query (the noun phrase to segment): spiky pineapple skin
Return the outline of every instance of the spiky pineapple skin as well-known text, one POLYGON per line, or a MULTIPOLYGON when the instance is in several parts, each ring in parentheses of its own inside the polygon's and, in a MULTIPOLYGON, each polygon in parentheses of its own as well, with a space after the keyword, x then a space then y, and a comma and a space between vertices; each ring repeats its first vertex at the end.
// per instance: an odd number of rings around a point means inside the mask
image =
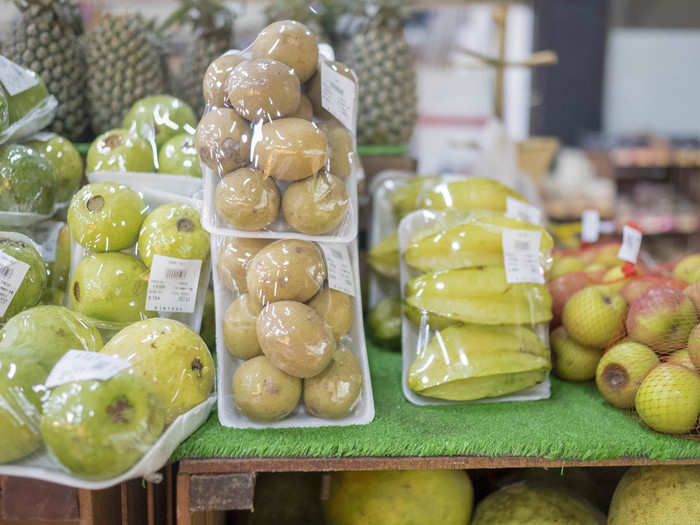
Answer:
POLYGON ((342 49, 343 62, 357 73, 359 85, 358 131, 358 143, 364 145, 404 145, 410 140, 415 124, 417 114, 416 77, 415 55, 404 36, 401 28, 388 28, 381 26, 375 26, 355 34, 342 49))
POLYGON ((124 117, 134 102, 147 96, 161 94, 165 92, 165 77, 159 51, 143 19, 137 15, 116 15, 108 14, 91 30, 86 34, 87 64, 88 75, 87 92, 93 132, 99 134, 120 126, 124 117))
POLYGON ((178 80, 179 96, 192 107, 197 115, 201 115, 204 108, 204 100, 202 88, 202 79, 210 63, 231 48, 232 32, 223 31, 212 34, 199 34, 189 43, 185 50, 178 80))
MULTIPOLYGON (((29 4, 15 22, 8 42, 3 51, 8 58, 34 71, 41 77, 50 93, 54 95, 59 103, 56 116, 51 126, 52 130, 74 141, 82 137, 89 123, 86 101, 86 87, 85 64, 81 51, 75 24, 65 20, 59 20, 54 11, 38 4, 29 4)), ((68 9, 78 9, 72 1, 61 0, 68 9)))

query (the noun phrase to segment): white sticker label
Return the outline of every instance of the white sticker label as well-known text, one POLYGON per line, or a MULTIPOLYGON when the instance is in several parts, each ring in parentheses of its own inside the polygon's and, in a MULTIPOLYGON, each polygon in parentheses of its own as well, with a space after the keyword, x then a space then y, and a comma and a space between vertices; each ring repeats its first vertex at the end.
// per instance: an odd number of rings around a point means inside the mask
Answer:
POLYGON ((202 264, 202 260, 190 260, 158 255, 154 255, 151 268, 147 293, 146 310, 173 313, 192 313, 195 309, 199 280, 202 264))
POLYGON ((625 225, 623 228, 622 242, 618 254, 618 258, 636 264, 642 240, 642 233, 638 230, 630 226, 625 225))
POLYGON ((111 355, 81 350, 69 350, 56 364, 51 371, 45 383, 46 388, 53 388, 70 382, 96 380, 106 381, 131 366, 129 362, 111 355))
POLYGON ((27 139, 28 140, 36 140, 42 142, 47 142, 57 136, 57 134, 53 132, 47 131, 41 131, 36 133, 27 139))
POLYGON ((4 315, 30 267, 28 264, 18 260, 0 251, 0 315, 4 315))
POLYGON ((541 210, 525 202, 515 199, 511 197, 507 197, 506 202, 506 211, 505 216, 522 220, 530 223, 534 225, 538 225, 541 224, 542 216, 541 210))
POLYGON ((348 252, 343 246, 324 245, 320 245, 324 255, 326 262, 328 277, 328 286, 331 288, 352 296, 355 296, 355 284, 353 271, 348 252))
POLYGON ((321 67, 321 89, 322 107, 328 111, 335 117, 349 130, 354 134, 356 122, 356 85, 352 80, 333 70, 326 62, 322 62, 321 67))
POLYGON ((502 245, 504 256, 504 263, 507 283, 532 283, 545 284, 544 271, 540 262, 540 253, 541 231, 536 231, 502 228, 502 245))
POLYGON ((30 74, 23 68, 15 63, 0 55, 0 81, 11 96, 16 95, 34 86, 38 83, 38 77, 30 74))
POLYGON ((584 242, 593 243, 598 241, 600 233, 600 213, 596 210, 584 210, 582 216, 581 240, 584 242))

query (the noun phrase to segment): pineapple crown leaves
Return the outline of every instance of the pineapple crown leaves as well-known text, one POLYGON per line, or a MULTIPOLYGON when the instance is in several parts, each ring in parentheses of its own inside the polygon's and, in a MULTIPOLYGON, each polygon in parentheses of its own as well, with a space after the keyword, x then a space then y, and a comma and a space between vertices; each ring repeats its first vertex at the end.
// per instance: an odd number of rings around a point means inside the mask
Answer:
POLYGON ((233 25, 235 17, 234 13, 226 6, 222 0, 180 0, 180 6, 155 30, 160 36, 174 29, 188 26, 206 35, 216 33, 230 33, 233 29, 233 25))
POLYGON ((84 27, 82 18, 79 10, 79 6, 72 0, 14 0, 14 3, 19 10, 24 13, 36 11, 52 10, 58 21, 58 22, 68 27, 78 36, 84 33, 84 27))

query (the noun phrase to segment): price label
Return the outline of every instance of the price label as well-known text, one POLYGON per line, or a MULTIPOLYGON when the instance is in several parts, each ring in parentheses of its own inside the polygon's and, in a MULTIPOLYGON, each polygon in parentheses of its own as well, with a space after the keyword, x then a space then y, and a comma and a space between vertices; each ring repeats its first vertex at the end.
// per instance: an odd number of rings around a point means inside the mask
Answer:
POLYGON ((327 245, 320 245, 326 261, 328 277, 328 284, 330 288, 340 291, 351 296, 355 296, 355 282, 352 267, 347 249, 341 246, 327 245))
POLYGON ((328 111, 344 125, 349 130, 355 134, 355 129, 357 114, 356 104, 357 88, 356 84, 350 79, 332 69, 326 62, 322 62, 321 67, 321 97, 322 107, 328 111))
POLYGON ((69 350, 56 364, 49 375, 45 383, 46 388, 54 388, 63 384, 79 381, 97 380, 106 381, 132 365, 128 362, 115 356, 82 350, 69 350))
POLYGON ((28 264, 18 260, 4 253, 0 252, 0 316, 5 314, 11 302, 30 267, 28 264))
POLYGON ((511 197, 507 197, 506 202, 506 209, 505 216, 518 219, 537 225, 541 224, 542 218, 542 212, 537 208, 525 202, 515 199, 511 197))
POLYGON ((622 242, 618 254, 618 258, 636 264, 642 240, 642 232, 630 226, 626 225, 623 228, 622 242))
POLYGON ((541 231, 535 231, 503 228, 502 235, 502 245, 504 256, 504 263, 507 283, 533 283, 544 284, 544 270, 540 262, 540 253, 541 231))
POLYGON ((190 260, 158 255, 154 255, 151 268, 147 293, 146 310, 171 313, 193 313, 195 308, 198 286, 202 264, 202 260, 190 260))
POLYGON ((10 96, 16 95, 34 86, 38 83, 38 77, 31 74, 15 63, 0 55, 0 81, 8 92, 10 96))
POLYGON ((581 240, 584 242, 593 243, 598 241, 600 233, 601 224, 599 211, 595 210, 585 210, 582 215, 582 221, 581 240))

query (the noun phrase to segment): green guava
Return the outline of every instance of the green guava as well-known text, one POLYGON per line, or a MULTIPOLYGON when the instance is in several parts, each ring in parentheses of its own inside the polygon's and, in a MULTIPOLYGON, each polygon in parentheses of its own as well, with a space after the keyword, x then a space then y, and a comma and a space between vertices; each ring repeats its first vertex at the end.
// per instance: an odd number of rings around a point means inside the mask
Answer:
POLYGON ((148 269, 137 257, 121 253, 99 253, 83 258, 75 269, 69 288, 71 302, 73 309, 92 319, 109 322, 130 323, 154 316, 155 312, 146 311, 146 299, 148 283, 148 269))
POLYGON ((137 242, 139 230, 146 215, 146 206, 140 195, 125 185, 112 182, 87 184, 72 199, 68 210, 67 219, 72 237, 86 249, 95 252, 120 251, 133 245, 137 242))
MULTIPOLYGON (((47 276, 45 263, 41 256, 33 246, 22 241, 5 238, 0 238, 0 252, 29 265, 29 268, 5 312, 0 317, 0 323, 5 322, 16 314, 38 303, 47 284, 47 276)), ((11 266, 8 271, 16 271, 11 266)))
POLYGON ((41 422, 41 434, 50 452, 67 468, 76 475, 92 478, 109 478, 120 474, 132 467, 164 431, 164 410, 157 397, 152 394, 142 380, 129 369, 106 381, 91 380, 68 383, 55 388, 44 404, 41 422))
POLYGON ((10 95, 0 83, 0 88, 7 97, 8 101, 9 122, 11 124, 19 120, 32 110, 41 102, 50 95, 43 80, 34 72, 30 70, 14 64, 17 67, 24 70, 24 74, 32 77, 36 83, 31 87, 14 95, 10 95))
POLYGON ((81 315, 62 306, 47 305, 34 307, 18 314, 8 321, 0 332, 0 351, 10 348, 18 349, 32 356, 47 370, 51 370, 58 360, 69 350, 74 349, 78 350, 97 351, 103 347, 102 337, 96 327, 81 315))
POLYGON ((47 215, 52 212, 57 192, 57 177, 53 166, 36 151, 28 146, 17 144, 7 144, 0 147, 0 211, 31 212, 47 215))
POLYGON ((213 291, 209 288, 206 293, 204 306, 200 330, 200 336, 205 342, 210 351, 214 353, 216 346, 216 330, 215 307, 215 301, 213 291))
POLYGON ((176 135, 186 132, 193 134, 197 124, 197 119, 191 107, 181 100, 167 95, 157 95, 144 98, 135 102, 123 120, 122 127, 136 133, 150 142, 154 142, 159 151, 163 144, 176 135))
POLYGON ((170 424, 178 417, 207 399, 214 383, 214 364, 210 353, 201 337, 184 324, 174 320, 162 318, 156 318, 132 324, 119 332, 105 345, 101 352, 128 360, 133 365, 134 371, 146 381, 166 408, 166 424, 170 424))
POLYGON ((83 175, 83 164, 81 156, 69 140, 59 135, 56 135, 47 140, 39 140, 35 139, 27 142, 27 145, 34 149, 51 163, 57 176, 57 183, 56 202, 67 202, 77 190, 79 188, 83 175))
POLYGON ((64 224, 59 231, 56 241, 56 246, 55 259, 49 281, 49 287, 65 292, 68 282, 70 267, 71 256, 70 231, 67 225, 64 224))
POLYGON ((6 93, 0 83, 0 133, 7 129, 10 124, 9 113, 8 99, 6 93))
POLYGON ((202 174, 201 166, 198 154, 194 144, 194 137, 186 132, 175 136, 168 140, 160 149, 158 158, 159 162, 159 172, 163 173, 184 175, 201 178, 202 174))
POLYGON ((155 171, 155 156, 150 144, 144 139, 125 129, 113 129, 97 137, 92 143, 88 151, 86 162, 86 171, 89 173, 97 171, 134 172, 144 172, 149 173, 155 171))
POLYGON ((44 392, 42 385, 49 373, 32 358, 15 351, 0 352, 0 428, 2 428, 2 446, 0 446, 0 464, 14 461, 23 458, 38 449, 41 443, 39 428, 41 413, 41 398, 44 392))
POLYGON ((209 240, 209 234, 201 226, 199 212, 193 207, 188 204, 180 203, 168 203, 158 207, 148 215, 142 225, 138 240, 138 246, 139 254, 147 267, 151 267, 154 254, 158 255, 193 260, 205 260, 208 256, 210 247, 209 240))

